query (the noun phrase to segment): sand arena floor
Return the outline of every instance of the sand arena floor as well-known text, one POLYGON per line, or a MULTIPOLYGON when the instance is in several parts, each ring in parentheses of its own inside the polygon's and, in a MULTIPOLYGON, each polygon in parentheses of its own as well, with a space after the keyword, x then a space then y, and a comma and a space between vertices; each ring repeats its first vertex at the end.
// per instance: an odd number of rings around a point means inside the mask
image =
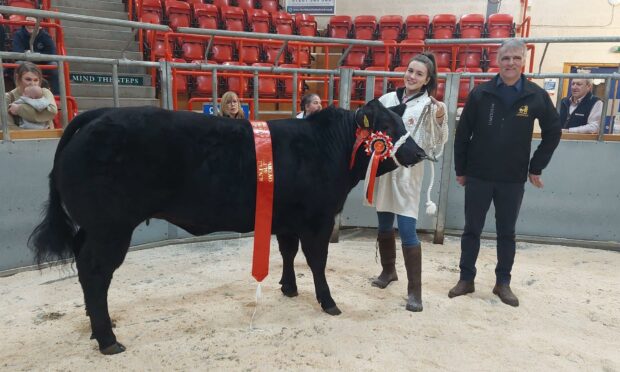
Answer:
POLYGON ((178 245, 130 252, 113 280, 109 295, 110 314, 116 324, 115 333, 128 351, 111 357, 99 354, 95 340, 89 340, 90 330, 77 277, 71 266, 20 273, 0 279, 0 345, 0 371, 116 371, 120 370, 159 371, 221 370, 250 371, 298 370, 389 371, 433 370, 518 371, 620 371, 620 253, 580 248, 519 243, 512 285, 522 304, 516 309, 503 304, 491 292, 494 281, 495 250, 493 241, 484 241, 478 262, 475 294, 450 300, 446 294, 458 278, 459 243, 457 238, 447 238, 445 245, 423 244, 423 288, 424 310, 421 314, 405 311, 406 276, 400 251, 396 257, 400 280, 383 290, 371 287, 370 280, 381 271, 375 260, 375 241, 353 230, 342 234, 340 243, 331 245, 327 273, 332 295, 343 313, 335 318, 322 312, 315 298, 311 274, 300 251, 296 261, 299 296, 293 299, 282 296, 278 283, 282 265, 274 238, 272 246, 271 270, 262 287, 263 294, 257 308, 254 300, 256 285, 250 275, 252 239, 245 239, 178 245), (249 324, 256 309, 252 329, 249 324))

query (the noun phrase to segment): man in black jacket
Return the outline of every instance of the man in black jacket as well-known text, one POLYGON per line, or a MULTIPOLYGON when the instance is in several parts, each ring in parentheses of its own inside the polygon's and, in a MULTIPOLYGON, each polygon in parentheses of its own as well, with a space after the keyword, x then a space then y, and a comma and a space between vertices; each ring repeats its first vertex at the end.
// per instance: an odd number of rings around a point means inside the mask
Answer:
POLYGON ((562 126, 562 131, 572 133, 598 133, 602 115, 603 104, 602 100, 592 94, 592 79, 572 79, 571 84, 571 96, 563 98, 561 102, 560 115, 560 122, 562 126))
MULTIPOLYGON (((34 25, 28 25, 26 26, 22 26, 18 31, 13 34, 12 45, 12 52, 23 53, 29 50, 32 52, 56 55, 56 44, 48 32, 41 28, 38 32, 34 40, 32 50, 30 46, 30 38, 34 29, 34 25)), ((57 69, 43 70, 50 84, 51 90, 55 95, 59 94, 58 77, 57 69)), ((36 18, 28 17, 25 20, 35 22, 36 18)), ((56 62, 49 62, 47 63, 56 65, 56 62)), ((39 63, 46 63, 44 62, 36 62, 39 63)))
POLYGON ((503 302, 512 306, 518 306, 518 299, 510 288, 511 272, 515 254, 515 228, 527 178, 536 187, 543 188, 541 172, 548 164, 561 136, 561 128, 558 115, 547 93, 540 87, 524 78, 521 72, 525 60, 526 46, 521 40, 509 39, 500 46, 498 53, 499 74, 491 80, 473 89, 470 93, 456 131, 454 154, 457 183, 465 187, 465 226, 461 241, 460 279, 456 286, 449 291, 450 298, 474 292, 475 265, 480 247, 480 237, 488 210, 493 200, 496 212, 497 248, 496 284, 493 291, 503 302), (542 141, 530 160, 531 142, 535 118, 539 121, 542 141))

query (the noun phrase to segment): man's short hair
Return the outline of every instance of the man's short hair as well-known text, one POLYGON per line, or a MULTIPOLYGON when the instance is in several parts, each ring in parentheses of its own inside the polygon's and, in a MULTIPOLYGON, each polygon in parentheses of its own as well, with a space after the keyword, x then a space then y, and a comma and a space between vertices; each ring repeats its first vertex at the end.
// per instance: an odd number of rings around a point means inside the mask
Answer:
POLYGON ((503 41, 498 49, 498 54, 497 52, 498 59, 498 61, 502 52, 508 50, 521 49, 523 54, 523 57, 525 57, 527 49, 526 50, 526 45, 522 40, 514 38, 509 38, 511 39, 506 39, 503 41))

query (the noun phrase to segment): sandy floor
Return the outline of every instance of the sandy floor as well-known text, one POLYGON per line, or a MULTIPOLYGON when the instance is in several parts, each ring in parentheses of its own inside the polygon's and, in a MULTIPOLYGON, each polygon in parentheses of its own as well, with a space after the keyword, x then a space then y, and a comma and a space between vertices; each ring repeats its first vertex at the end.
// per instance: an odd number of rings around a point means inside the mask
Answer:
POLYGON ((513 288, 522 303, 518 309, 502 304, 493 294, 495 254, 493 242, 485 242, 478 261, 477 293, 451 300, 446 294, 458 277, 458 240, 449 237, 444 246, 425 244, 423 276, 424 311, 418 314, 405 311, 406 276, 400 252, 396 259, 401 280, 382 290, 370 286, 370 279, 379 272, 373 241, 349 233, 349 238, 331 246, 327 275, 333 295, 343 314, 334 318, 322 312, 315 299, 311 274, 301 254, 296 261, 300 297, 292 299, 281 296, 278 283, 282 265, 275 243, 272 247, 271 273, 263 285, 263 295, 256 308, 254 298, 256 285, 250 275, 251 239, 181 245, 131 252, 113 280, 108 300, 118 339, 128 347, 126 352, 109 358, 100 354, 91 336, 77 277, 70 267, 22 273, 0 279, 0 370, 116 371, 121 370, 341 370, 354 371, 377 370, 474 370, 479 371, 518 370, 571 370, 620 371, 620 253, 568 247, 520 244, 513 273, 513 288), (255 308, 254 329, 249 326, 255 308))

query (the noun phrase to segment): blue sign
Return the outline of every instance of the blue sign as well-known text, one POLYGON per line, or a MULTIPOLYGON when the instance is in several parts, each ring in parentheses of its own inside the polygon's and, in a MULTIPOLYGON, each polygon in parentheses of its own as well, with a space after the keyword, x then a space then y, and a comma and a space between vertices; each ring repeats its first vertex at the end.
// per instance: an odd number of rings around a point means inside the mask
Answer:
MULTIPOLYGON (((203 106, 203 113, 209 115, 214 115, 214 111, 213 104, 211 103, 204 103, 203 106)), ((249 104, 245 103, 241 103, 241 108, 243 111, 245 118, 250 118, 250 111, 249 104)))

